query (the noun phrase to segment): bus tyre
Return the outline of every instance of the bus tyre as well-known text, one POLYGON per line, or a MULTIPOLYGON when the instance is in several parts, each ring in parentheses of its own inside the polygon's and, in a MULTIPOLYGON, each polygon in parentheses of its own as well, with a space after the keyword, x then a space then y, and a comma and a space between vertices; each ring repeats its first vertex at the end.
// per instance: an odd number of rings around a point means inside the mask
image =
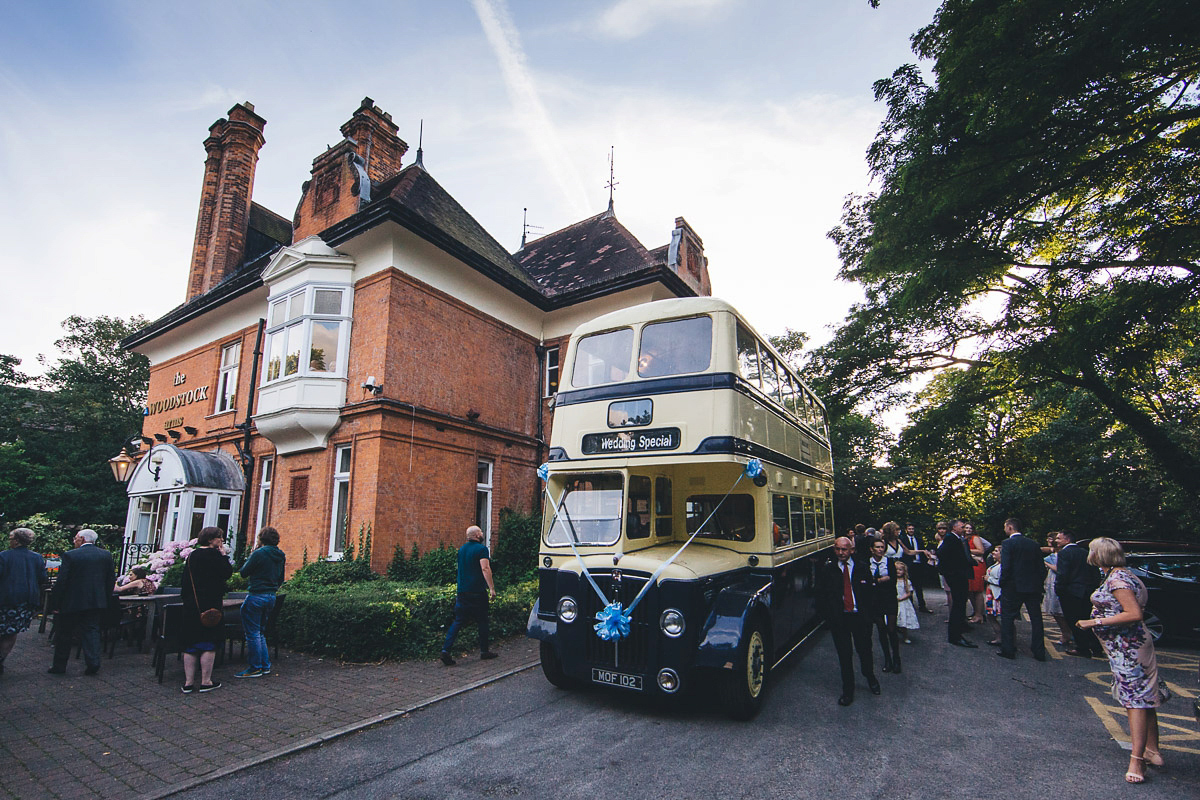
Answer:
POLYGON ((756 716, 761 708, 770 667, 766 633, 760 620, 755 620, 748 625, 740 643, 733 670, 723 674, 723 698, 726 710, 730 717, 737 720, 748 720, 756 716))
POLYGON ((539 650, 542 669, 547 680, 555 686, 561 689, 570 689, 577 687, 577 681, 566 675, 552 643, 541 640, 539 650))

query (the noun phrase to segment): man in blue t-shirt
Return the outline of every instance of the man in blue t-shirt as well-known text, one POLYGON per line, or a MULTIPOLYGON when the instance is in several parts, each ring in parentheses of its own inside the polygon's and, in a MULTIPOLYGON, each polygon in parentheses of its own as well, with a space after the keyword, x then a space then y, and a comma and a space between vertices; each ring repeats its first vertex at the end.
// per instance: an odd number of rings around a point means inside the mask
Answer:
POLYGON ((477 622, 482 660, 496 658, 497 654, 489 650, 488 599, 496 596, 490 565, 488 549, 483 543, 484 534, 478 526, 470 526, 466 532, 467 541, 457 552, 457 593, 454 619, 447 633, 440 657, 444 665, 452 667, 456 662, 450 653, 460 628, 469 621, 477 622))

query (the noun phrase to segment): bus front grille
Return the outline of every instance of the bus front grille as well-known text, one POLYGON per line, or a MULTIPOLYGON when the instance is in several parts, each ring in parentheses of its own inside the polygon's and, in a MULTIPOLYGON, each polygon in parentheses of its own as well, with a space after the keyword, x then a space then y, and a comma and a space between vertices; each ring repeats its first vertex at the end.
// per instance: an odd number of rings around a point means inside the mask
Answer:
MULTIPOLYGON (((603 607, 603 603, 589 585, 581 593, 583 597, 580 605, 581 619, 587 622, 589 627, 585 634, 584 656, 589 663, 619 669, 637 671, 644 670, 651 662, 650 648, 655 627, 655 616, 652 608, 656 602, 656 593, 652 588, 633 611, 630 634, 616 642, 604 641, 590 627, 595 624, 595 616, 603 607)), ((626 610, 646 583, 646 578, 624 576, 620 582, 614 582, 609 574, 592 574, 596 583, 610 601, 619 601, 626 610)))

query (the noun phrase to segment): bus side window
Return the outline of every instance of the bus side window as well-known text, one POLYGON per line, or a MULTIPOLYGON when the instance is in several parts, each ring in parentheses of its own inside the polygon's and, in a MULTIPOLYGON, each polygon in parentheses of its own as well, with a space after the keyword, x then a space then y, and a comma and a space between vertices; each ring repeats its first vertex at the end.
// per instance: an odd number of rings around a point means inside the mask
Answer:
POLYGON ((733 494, 726 497, 719 495, 694 495, 687 498, 686 505, 686 528, 689 535, 696 532, 700 525, 705 524, 699 533, 700 537, 747 542, 752 541, 754 537, 754 503, 751 495, 741 494, 733 494))
POLYGON ((758 353, 756 339, 738 322, 736 329, 739 373, 741 377, 756 387, 760 386, 758 353))
POLYGON ((780 390, 774 357, 763 347, 760 352, 761 364, 762 386, 764 393, 776 402, 780 402, 780 390))
POLYGON ((672 499, 670 478, 658 476, 655 480, 655 494, 654 498, 656 535, 660 537, 672 537, 672 499))
POLYGON ((806 497, 804 500, 804 527, 806 540, 816 538, 817 521, 815 513, 814 498, 806 497))
POLYGON ((791 528, 793 535, 793 541, 798 543, 805 540, 805 532, 803 510, 803 498, 796 496, 791 496, 789 500, 791 520, 791 528))
POLYGON ((629 479, 629 486, 626 525, 626 536, 630 539, 648 538, 650 534, 650 515, 651 481, 649 477, 632 475, 629 479))
POLYGON ((773 534, 774 544, 778 546, 784 546, 791 543, 789 500, 788 496, 781 494, 772 495, 773 534))

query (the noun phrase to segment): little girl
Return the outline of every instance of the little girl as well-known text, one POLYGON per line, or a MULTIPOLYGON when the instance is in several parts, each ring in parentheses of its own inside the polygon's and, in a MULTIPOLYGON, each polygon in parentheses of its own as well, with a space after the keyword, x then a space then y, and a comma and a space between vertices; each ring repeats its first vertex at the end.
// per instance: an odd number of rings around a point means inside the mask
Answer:
POLYGON ((919 624, 915 607, 913 601, 913 586, 908 576, 908 565, 902 561, 897 561, 895 565, 896 569, 896 588, 898 605, 897 610, 897 626, 905 644, 912 644, 909 632, 919 629, 919 624))

